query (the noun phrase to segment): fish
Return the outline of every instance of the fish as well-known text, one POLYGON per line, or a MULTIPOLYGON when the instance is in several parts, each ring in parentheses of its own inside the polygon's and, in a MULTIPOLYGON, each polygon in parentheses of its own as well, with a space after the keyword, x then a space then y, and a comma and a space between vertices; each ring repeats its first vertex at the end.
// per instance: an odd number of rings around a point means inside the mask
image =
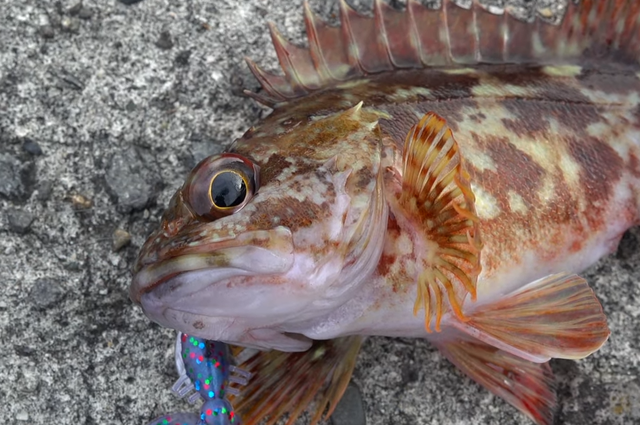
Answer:
POLYGON ((509 10, 472 2, 466 8, 448 0, 433 10, 409 0, 403 10, 375 0, 372 17, 360 14, 340 0, 340 26, 331 26, 316 15, 307 1, 303 6, 308 48, 291 44, 272 23, 269 28, 283 75, 268 73, 250 60, 246 61, 262 88, 246 94, 274 111, 234 141, 226 152, 207 157, 192 170, 171 200, 158 227, 143 244, 135 268, 129 296, 156 323, 205 340, 220 341, 255 353, 236 365, 253 376, 231 402, 246 424, 275 423, 287 413, 291 425, 309 407, 313 424, 330 415, 349 381, 363 340, 370 336, 425 338, 465 374, 539 424, 552 424, 556 402, 550 359, 581 359, 603 347, 610 333, 602 307, 581 272, 615 249, 625 231, 640 221, 640 3, 616 0, 570 2, 560 23, 522 22, 509 10))

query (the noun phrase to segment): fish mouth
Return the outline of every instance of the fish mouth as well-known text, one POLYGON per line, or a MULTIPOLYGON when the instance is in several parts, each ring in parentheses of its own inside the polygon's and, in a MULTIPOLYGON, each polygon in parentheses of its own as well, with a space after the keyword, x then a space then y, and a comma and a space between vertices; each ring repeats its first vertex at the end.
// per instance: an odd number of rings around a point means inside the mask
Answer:
POLYGON ((130 297, 135 303, 140 304, 143 296, 153 292, 156 296, 171 304, 190 297, 209 286, 214 285, 218 282, 237 276, 265 276, 285 273, 292 267, 294 259, 293 237, 291 231, 283 226, 272 229, 244 232, 236 236, 222 238, 217 241, 203 243, 196 246, 183 248, 178 254, 174 253, 169 257, 156 259, 152 263, 143 265, 135 274, 130 289, 130 297))
POLYGON ((303 351, 309 348, 311 341, 301 335, 291 335, 277 328, 278 320, 299 308, 296 296, 286 285, 279 285, 281 277, 295 267, 293 236, 288 228, 278 227, 271 230, 249 232, 218 242, 203 244, 182 255, 154 261, 141 267, 134 277, 130 292, 131 299, 140 305, 147 316, 160 325, 200 337, 260 349, 278 349, 284 351, 303 351))

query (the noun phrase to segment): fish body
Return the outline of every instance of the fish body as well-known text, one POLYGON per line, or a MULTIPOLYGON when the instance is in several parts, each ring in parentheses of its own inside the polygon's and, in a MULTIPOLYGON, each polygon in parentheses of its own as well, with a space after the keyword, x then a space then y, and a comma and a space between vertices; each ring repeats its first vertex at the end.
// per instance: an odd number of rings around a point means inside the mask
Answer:
POLYGON ((272 27, 272 38, 286 77, 269 76, 250 62, 264 92, 250 95, 274 108, 274 112, 235 141, 228 153, 209 157, 196 166, 172 200, 159 229, 150 236, 139 257, 130 295, 155 322, 206 339, 277 352, 258 355, 246 369, 254 373, 274 365, 299 365, 286 370, 295 376, 276 388, 293 396, 274 402, 259 389, 276 385, 267 377, 249 383, 242 406, 252 412, 248 424, 261 420, 252 409, 270 400, 273 421, 286 411, 297 413, 310 401, 305 394, 324 393, 320 411, 338 400, 352 370, 354 358, 365 334, 428 338, 460 369, 540 423, 551 422, 554 399, 549 358, 581 358, 600 348, 609 334, 598 300, 578 273, 614 249, 626 229, 638 223, 640 176, 640 127, 639 6, 615 0, 571 5, 560 27, 519 23, 507 14, 489 14, 475 2, 469 11, 446 1, 439 11, 429 11, 410 1, 404 13, 376 0, 375 19, 361 17, 341 1, 341 28, 328 27, 304 5, 310 50, 292 46, 272 27), (323 379, 304 379, 311 370, 323 379))
MULTIPOLYGON (((390 135, 387 166, 400 171, 405 136, 416 121, 429 110, 441 115, 451 126, 470 177, 482 243, 481 270, 477 282, 478 301, 467 305, 474 308, 523 285, 551 274, 563 272, 579 273, 605 255, 614 252, 625 230, 638 223, 640 120, 638 116, 640 81, 634 72, 609 74, 577 67, 533 67, 467 69, 453 75, 443 72, 422 72, 420 76, 406 75, 401 81, 424 78, 419 84, 394 86, 388 82, 364 84, 357 98, 366 99, 364 92, 375 93, 376 107, 393 118, 378 121, 383 134, 390 135), (609 78, 625 82, 617 94, 611 91, 609 78), (387 87, 389 99, 380 99, 381 87, 387 87), (437 93, 437 99, 424 100, 430 93, 437 93), (396 103, 397 96, 403 96, 403 103, 396 103)), ((347 333, 395 336, 427 336, 421 318, 412 314, 416 278, 406 271, 421 269, 415 263, 416 241, 403 232, 393 214, 389 217, 383 253, 370 282, 354 297, 323 321, 336 324, 342 317, 359 317, 348 326, 347 333)), ((321 324, 311 338, 320 339, 339 336, 321 324)))

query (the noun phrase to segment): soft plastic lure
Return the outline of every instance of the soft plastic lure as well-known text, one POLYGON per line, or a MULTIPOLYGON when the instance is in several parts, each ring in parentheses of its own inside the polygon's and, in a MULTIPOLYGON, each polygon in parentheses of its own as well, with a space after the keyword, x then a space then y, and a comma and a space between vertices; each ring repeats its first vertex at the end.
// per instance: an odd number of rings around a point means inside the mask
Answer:
POLYGON ((192 405, 200 399, 204 400, 199 415, 194 413, 175 413, 162 416, 152 421, 148 425, 239 425, 240 421, 226 395, 238 395, 238 390, 229 386, 230 382, 246 386, 250 374, 232 365, 230 361, 229 346, 221 342, 209 341, 182 333, 177 334, 175 352, 176 367, 180 377, 173 386, 172 391, 180 398, 186 397, 192 405))

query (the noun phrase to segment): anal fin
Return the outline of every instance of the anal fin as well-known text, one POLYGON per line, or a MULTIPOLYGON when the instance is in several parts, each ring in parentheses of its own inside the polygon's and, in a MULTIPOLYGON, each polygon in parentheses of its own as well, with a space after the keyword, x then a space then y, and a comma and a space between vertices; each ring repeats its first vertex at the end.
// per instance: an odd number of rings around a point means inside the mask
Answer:
POLYGON ((444 119, 431 112, 425 115, 409 132, 405 140, 401 182, 395 189, 397 193, 390 200, 391 209, 399 225, 413 238, 417 267, 420 271, 417 280, 417 295, 414 307, 414 315, 423 307, 425 311, 425 330, 432 333, 432 321, 436 331, 440 331, 440 325, 443 315, 450 309, 461 322, 465 320, 462 308, 465 298, 469 295, 473 301, 476 297, 476 283, 480 268, 480 257, 481 245, 479 237, 478 219, 475 214, 475 199, 458 145, 444 119))
POLYGON ((534 362, 543 362, 553 358, 576 359, 584 358, 600 348, 606 341, 610 333, 602 307, 585 280, 577 275, 561 273, 549 276, 529 284, 492 303, 474 307, 469 314, 469 320, 463 323, 452 321, 455 327, 471 336, 516 355, 534 362))
POLYGON ((438 348, 450 361, 472 379, 509 403, 528 416, 539 425, 548 425, 552 423, 556 399, 553 374, 548 363, 537 363, 531 362, 479 341, 458 340, 437 343, 438 348))
POLYGON ((288 414, 287 425, 293 425, 302 413, 315 402, 314 409, 310 411, 310 425, 316 425, 323 417, 328 418, 342 396, 350 380, 364 336, 350 336, 324 341, 315 341, 312 347, 304 352, 291 352, 269 351, 258 352, 243 362, 239 362, 238 366, 250 373, 252 377, 237 396, 230 398, 236 411, 243 420, 243 425, 276 424, 283 416, 288 414))

